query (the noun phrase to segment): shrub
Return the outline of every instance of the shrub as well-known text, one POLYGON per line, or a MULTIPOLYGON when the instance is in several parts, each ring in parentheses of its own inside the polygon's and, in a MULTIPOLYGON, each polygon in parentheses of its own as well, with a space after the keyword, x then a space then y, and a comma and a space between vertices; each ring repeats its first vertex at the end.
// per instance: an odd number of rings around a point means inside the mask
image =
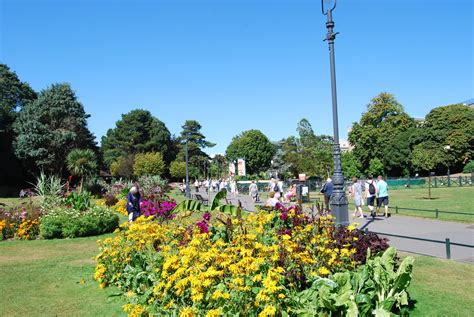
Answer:
POLYGON ((166 191, 167 189, 168 184, 166 180, 161 178, 158 174, 153 176, 142 176, 138 179, 138 183, 139 183, 142 190, 143 190, 144 196, 154 195, 159 194, 166 191))
POLYGON ((105 195, 104 196, 104 202, 107 207, 111 207, 117 204, 118 200, 115 196, 115 195, 109 193, 105 195))
POLYGON ((47 213, 48 212, 55 207, 59 206, 61 204, 62 192, 64 184, 63 184, 58 176, 52 175, 48 176, 42 172, 37 178, 34 190, 40 198, 40 207, 43 213, 47 213))
POLYGON ((474 173, 474 161, 470 160, 472 161, 470 161, 465 165, 463 169, 463 173, 474 173))
POLYGON ((73 192, 72 192, 63 200, 66 207, 72 208, 76 210, 83 211, 91 207, 91 194, 85 191, 81 193, 73 192))
POLYGON ((40 232, 42 237, 46 239, 61 238, 70 238, 97 235, 113 231, 118 225, 119 217, 107 208, 99 206, 94 206, 82 212, 72 208, 57 208, 41 218, 40 232))
POLYGON ((159 152, 151 152, 147 153, 140 153, 135 155, 135 161, 133 167, 133 174, 137 176, 154 175, 160 175, 164 172, 165 164, 163 159, 163 155, 159 152))

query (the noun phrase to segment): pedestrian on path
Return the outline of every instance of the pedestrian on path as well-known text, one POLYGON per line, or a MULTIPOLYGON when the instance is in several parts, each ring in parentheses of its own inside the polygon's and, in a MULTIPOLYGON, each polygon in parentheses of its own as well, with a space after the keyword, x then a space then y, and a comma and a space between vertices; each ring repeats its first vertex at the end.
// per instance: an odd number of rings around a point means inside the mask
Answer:
POLYGON ((377 190, 376 184, 372 176, 368 176, 368 179, 365 184, 365 191, 367 199, 367 205, 369 209, 370 213, 370 215, 371 215, 373 219, 376 215, 374 209, 374 203, 376 198, 377 190))
POLYGON ((351 194, 354 200, 355 206, 354 217, 363 218, 364 218, 364 216, 362 208, 362 186, 360 182, 356 177, 353 177, 352 180, 351 190, 351 194))
POLYGON ((249 186, 249 194, 252 198, 253 202, 255 203, 259 201, 258 190, 257 184, 256 184, 254 180, 252 180, 251 184, 249 186))
POLYGON ((377 211, 378 213, 382 204, 384 205, 385 213, 385 217, 387 218, 390 216, 388 212, 389 199, 388 190, 388 184, 384 181, 382 176, 380 174, 377 179, 378 179, 377 184, 377 195, 378 193, 377 200, 377 211))
POLYGON ((324 194, 324 200, 326 211, 329 211, 330 209, 330 205, 329 205, 331 194, 332 196, 333 188, 332 178, 327 178, 327 180, 325 184, 323 186, 320 192, 324 194))

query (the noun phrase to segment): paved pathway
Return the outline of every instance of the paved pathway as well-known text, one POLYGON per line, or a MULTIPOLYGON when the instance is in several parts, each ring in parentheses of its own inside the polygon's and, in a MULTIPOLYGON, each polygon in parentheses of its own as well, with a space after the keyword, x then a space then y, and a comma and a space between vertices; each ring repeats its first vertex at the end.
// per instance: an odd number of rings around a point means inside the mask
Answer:
MULTIPOLYGON (((395 215, 386 219, 380 216, 372 220, 372 217, 362 219, 356 218, 352 221, 359 223, 359 228, 377 232, 443 241, 448 237, 451 243, 460 243, 470 245, 474 245, 474 223, 462 223, 442 221, 430 219, 405 216, 395 215)), ((387 236, 390 245, 394 246, 399 250, 443 258, 446 258, 446 248, 445 244, 394 237, 387 236)), ((451 245, 451 259, 474 264, 474 249, 451 245)), ((248 195, 238 195, 235 197, 228 193, 228 199, 229 203, 236 204, 240 201, 244 209, 250 212, 255 211, 255 205, 252 200, 248 195)), ((216 194, 211 193, 211 198, 216 194)))

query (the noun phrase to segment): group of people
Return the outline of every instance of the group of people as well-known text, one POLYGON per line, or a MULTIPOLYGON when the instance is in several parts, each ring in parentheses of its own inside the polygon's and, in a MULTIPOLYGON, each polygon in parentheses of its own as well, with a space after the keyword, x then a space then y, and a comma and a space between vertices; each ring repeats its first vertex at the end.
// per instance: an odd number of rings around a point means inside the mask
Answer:
POLYGON ((388 212, 389 199, 388 194, 388 185, 380 174, 375 181, 370 175, 364 185, 355 177, 352 180, 352 184, 350 190, 350 195, 353 197, 355 206, 354 217, 364 218, 362 207, 364 200, 364 195, 366 200, 371 216, 374 217, 378 214, 383 203, 384 208, 384 215, 387 219, 390 215, 388 212), (365 190, 363 192, 363 186, 365 190))
MULTIPOLYGON (((209 192, 208 191, 214 192, 218 192, 223 189, 225 189, 229 192, 234 195, 238 194, 237 182, 233 179, 210 179, 202 180, 196 179, 193 183, 194 188, 197 194, 201 191, 209 192)), ((184 194, 186 189, 185 181, 183 181, 179 186, 180 191, 184 194)))

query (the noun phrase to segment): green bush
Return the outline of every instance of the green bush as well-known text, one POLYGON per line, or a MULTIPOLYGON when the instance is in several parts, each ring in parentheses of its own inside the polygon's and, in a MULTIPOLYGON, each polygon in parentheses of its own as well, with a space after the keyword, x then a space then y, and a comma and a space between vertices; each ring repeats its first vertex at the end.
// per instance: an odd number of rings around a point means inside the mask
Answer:
POLYGON ((464 166, 463 173, 473 173, 474 171, 474 161, 470 160, 472 161, 470 161, 464 166))
POLYGON ((74 192, 70 193, 65 199, 64 197, 64 202, 67 206, 72 208, 76 210, 83 211, 91 207, 91 195, 89 192, 85 191, 81 193, 74 192))
POLYGON ((97 206, 93 206, 85 211, 81 211, 70 208, 59 208, 54 210, 47 215, 41 218, 40 233, 42 237, 46 239, 63 238, 70 238, 90 236, 111 232, 117 228, 119 223, 119 219, 117 215, 105 207, 97 206))

